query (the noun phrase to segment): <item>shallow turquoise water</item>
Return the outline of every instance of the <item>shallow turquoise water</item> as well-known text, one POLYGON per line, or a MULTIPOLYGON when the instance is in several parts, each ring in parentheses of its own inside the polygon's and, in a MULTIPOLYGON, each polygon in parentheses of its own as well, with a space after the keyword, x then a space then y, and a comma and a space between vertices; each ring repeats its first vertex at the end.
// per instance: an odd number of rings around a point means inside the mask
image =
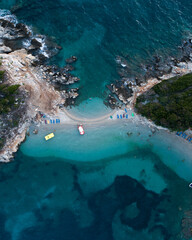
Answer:
POLYGON ((103 124, 91 125, 85 124, 85 134, 83 137, 79 135, 76 125, 45 125, 39 132, 37 136, 31 133, 26 142, 22 144, 21 151, 26 155, 33 157, 41 157, 45 158, 50 156, 59 158, 71 163, 78 162, 93 162, 108 159, 107 161, 118 158, 125 158, 129 156, 129 153, 136 152, 140 153, 144 149, 149 150, 161 158, 162 162, 176 172, 182 178, 190 182, 192 165, 191 157, 192 145, 180 137, 162 130, 153 134, 152 133, 149 127, 140 123, 134 123, 134 119, 124 120, 117 120, 113 119, 103 124), (54 132, 55 136, 52 140, 47 142, 44 140, 44 136, 51 132, 54 132), (131 131, 132 135, 128 137, 128 135, 131 131))
POLYGON ((95 98, 90 98, 81 102, 81 103, 76 106, 68 107, 68 111, 75 116, 82 118, 86 118, 93 119, 100 117, 101 117, 104 115, 106 115, 112 112, 112 111, 109 107, 105 106, 102 99, 97 97, 95 98))
POLYGON ((2 212, 6 217, 1 216, 3 227, 1 233, 7 239, 41 239, 45 237, 49 239, 68 239, 72 240, 77 238, 84 239, 133 239, 152 239, 156 238, 163 239, 182 239, 180 220, 184 212, 190 209, 192 190, 187 186, 191 178, 191 171, 192 167, 191 154, 192 146, 176 136, 162 131, 152 134, 150 129, 141 125, 123 121, 120 125, 117 121, 105 126, 86 126, 86 135, 80 136, 75 126, 62 126, 54 127, 50 125, 41 129, 38 135, 31 134, 22 145, 13 162, 5 166, 1 165, 1 175, 0 188, 1 196, 0 203, 2 212), (44 135, 55 130, 55 138, 47 142, 44 139, 44 135), (133 216, 137 216, 130 222, 135 224, 134 228, 127 227, 130 223, 125 223, 122 219, 133 216), (133 204, 138 204, 144 211, 141 216, 136 215, 141 211, 133 204), (130 136, 126 135, 128 130, 134 133, 130 136), (122 200, 126 195, 126 200, 124 204, 122 200), (145 196, 150 199, 144 201, 145 196), (184 148, 185 152, 180 151, 184 148))
MULTIPOLYGON (((31 134, 21 146, 12 163, 5 165, 0 165, 0 239, 7 240, 77 240, 132 240, 142 239, 183 240, 184 236, 182 230, 181 221, 186 211, 191 211, 192 190, 187 186, 192 180, 191 170, 192 166, 191 145, 173 134, 169 134, 163 131, 152 134, 151 130, 146 126, 129 121, 115 121, 111 120, 110 124, 90 125, 85 126, 86 133, 84 137, 79 136, 76 126, 66 125, 58 127, 50 125, 40 129, 38 135, 31 134), (43 136, 51 132, 55 132, 55 138, 46 143, 43 136), (131 136, 127 136, 127 132, 133 132, 131 136)), ((102 102, 105 95, 105 84, 118 78, 115 60, 117 55, 124 56, 130 65, 130 75, 141 71, 140 64, 149 62, 154 53, 159 53, 164 56, 178 54, 177 47, 184 38, 191 35, 192 18, 191 14, 192 6, 190 1, 164 1, 135 0, 131 1, 61 0, 52 1, 48 0, 9 1, 1 0, 0 7, 11 8, 17 3, 19 7, 15 8, 15 13, 20 19, 33 27, 35 31, 53 37, 58 44, 62 45, 63 49, 52 61, 62 66, 65 58, 74 55, 78 55, 78 61, 75 65, 76 69, 74 73, 80 77, 80 95, 78 107, 69 111, 77 116, 94 118, 108 113, 109 109, 105 108, 102 102)))

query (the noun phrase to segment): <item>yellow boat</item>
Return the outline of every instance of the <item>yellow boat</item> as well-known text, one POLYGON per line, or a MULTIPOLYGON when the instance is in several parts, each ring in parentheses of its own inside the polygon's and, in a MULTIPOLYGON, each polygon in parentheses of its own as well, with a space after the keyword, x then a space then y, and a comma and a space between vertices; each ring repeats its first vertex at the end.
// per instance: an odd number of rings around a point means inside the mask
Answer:
POLYGON ((54 137, 54 133, 51 133, 47 135, 46 134, 45 139, 46 141, 54 137))

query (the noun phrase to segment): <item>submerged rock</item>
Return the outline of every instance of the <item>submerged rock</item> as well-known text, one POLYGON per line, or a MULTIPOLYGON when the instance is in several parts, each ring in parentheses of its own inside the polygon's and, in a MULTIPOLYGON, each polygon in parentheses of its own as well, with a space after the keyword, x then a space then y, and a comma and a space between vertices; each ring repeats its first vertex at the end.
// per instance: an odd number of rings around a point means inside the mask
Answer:
POLYGON ((36 130, 33 130, 33 134, 37 134, 38 133, 38 129, 34 129, 36 130))
POLYGON ((77 61, 77 57, 75 56, 73 56, 65 60, 67 64, 69 64, 73 63, 77 61))
POLYGON ((130 136, 134 133, 131 132, 127 132, 127 135, 130 136))
POLYGON ((105 189, 98 192, 92 196, 89 200, 89 207, 93 212, 95 216, 95 221, 93 222, 100 224, 100 226, 96 226, 100 229, 101 225, 109 231, 111 231, 111 226, 110 228, 111 221, 117 213, 119 213, 121 224, 126 226, 134 231, 135 230, 142 230, 147 229, 149 224, 155 226, 157 222, 152 222, 153 217, 152 216, 154 211, 158 213, 157 206, 161 201, 161 197, 155 193, 151 191, 146 190, 142 185, 134 179, 128 176, 118 176, 110 186, 105 189))

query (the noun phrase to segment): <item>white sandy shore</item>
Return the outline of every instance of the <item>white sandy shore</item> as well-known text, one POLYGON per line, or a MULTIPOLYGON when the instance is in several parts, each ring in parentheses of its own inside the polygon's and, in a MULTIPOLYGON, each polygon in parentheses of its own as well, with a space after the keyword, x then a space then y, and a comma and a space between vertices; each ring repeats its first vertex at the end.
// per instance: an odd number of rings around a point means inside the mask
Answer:
MULTIPOLYGON (((140 148, 145 149, 151 148, 152 151, 160 157, 162 162, 163 162, 172 169, 180 176, 190 182, 191 178, 192 160, 191 162, 192 143, 190 143, 181 137, 177 136, 174 132, 172 133, 165 129, 158 129, 146 119, 136 115, 132 117, 130 112, 128 119, 109 118, 104 121, 95 123, 84 122, 85 136, 80 136, 77 130, 77 122, 74 121, 73 124, 68 124, 64 121, 60 124, 43 124, 39 126, 39 131, 38 135, 32 134, 34 127, 30 129, 30 135, 27 139, 27 142, 22 145, 21 150, 25 155, 33 157, 39 157, 41 162, 48 158, 52 161, 51 156, 59 159, 71 162, 91 162, 93 163, 99 160, 108 159, 114 156, 119 156, 140 148), (55 138, 47 142, 44 138, 44 136, 52 132, 55 134, 55 138)), ((123 114, 123 109, 118 112, 123 114)), ((136 159, 132 162, 135 162, 139 159, 136 159)))
MULTIPOLYGON (((55 125, 61 125, 61 127, 64 125, 76 125, 80 124, 89 125, 93 125, 97 126, 102 125, 116 124, 120 124, 125 122, 129 123, 130 121, 136 124, 140 124, 145 125, 153 129, 156 129, 169 131, 169 130, 160 126, 155 125, 152 121, 150 121, 146 118, 134 112, 134 110, 130 107, 126 108, 127 112, 125 112, 125 108, 123 109, 116 109, 111 111, 111 112, 100 117, 94 118, 88 118, 84 117, 84 118, 74 115, 69 111, 67 109, 61 110, 57 112, 57 115, 46 115, 46 119, 48 120, 55 119, 60 119, 60 124, 55 124, 55 125), (121 115, 123 116, 123 114, 128 114, 128 119, 125 118, 125 117, 121 119, 116 117, 121 115)), ((38 126, 42 127, 47 125, 49 124, 45 124, 43 117, 41 120, 41 124, 38 126)), ((49 125, 54 125, 53 123, 49 125)))
MULTIPOLYGON (((2 66, 4 70, 5 70, 9 77, 8 82, 12 84, 20 84, 21 88, 28 94, 28 98, 27 103, 28 105, 26 117, 27 121, 21 123, 17 130, 17 134, 12 136, 11 138, 7 140, 5 147, 0 153, 0 162, 8 162, 17 150, 20 144, 24 141, 27 129, 29 128, 31 121, 36 115, 39 111, 44 113, 47 117, 54 118, 56 115, 60 120, 62 124, 69 124, 73 125, 82 123, 90 125, 93 124, 102 124, 115 122, 117 118, 117 114, 121 114, 125 113, 123 109, 116 109, 105 115, 97 118, 91 119, 83 117, 74 116, 70 111, 66 110, 59 109, 58 105, 63 104, 65 100, 61 97, 60 93, 56 90, 42 78, 37 68, 34 68, 31 64, 34 59, 32 55, 27 54, 25 50, 20 50, 9 54, 0 54, 0 57, 2 57, 2 66)), ((153 79, 149 79, 148 82, 144 84, 140 87, 136 87, 134 95, 130 101, 130 105, 127 105, 126 108, 129 109, 128 114, 130 118, 132 112, 137 96, 138 96, 151 88, 161 80, 153 79)), ((192 63, 182 63, 181 66, 174 68, 171 74, 167 75, 161 77, 162 80, 168 79, 171 77, 178 75, 183 75, 192 71, 192 63)), ((142 117, 134 113, 134 122, 146 124, 152 127, 157 128, 153 123, 142 117)), ((157 127, 160 129, 163 129, 161 127, 157 127)))
POLYGON ((81 124, 79 123, 88 124, 98 124, 106 122, 109 120, 113 120, 117 118, 117 114, 119 114, 119 115, 124 113, 126 112, 120 109, 116 109, 107 114, 100 117, 92 118, 83 117, 79 117, 73 114, 69 111, 67 109, 63 109, 63 110, 58 111, 56 116, 52 115, 46 116, 51 119, 53 118, 54 120, 57 116, 60 120, 62 125, 63 124, 81 124), (109 118, 112 116, 113 119, 109 118))

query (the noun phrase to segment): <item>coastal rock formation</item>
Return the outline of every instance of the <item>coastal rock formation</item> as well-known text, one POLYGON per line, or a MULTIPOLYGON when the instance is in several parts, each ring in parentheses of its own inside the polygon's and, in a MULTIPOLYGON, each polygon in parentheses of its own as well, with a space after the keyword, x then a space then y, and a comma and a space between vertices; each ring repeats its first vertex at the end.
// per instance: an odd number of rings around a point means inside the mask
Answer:
POLYGON ((32 54, 32 55, 36 56, 36 62, 41 63, 45 62, 47 59, 58 53, 58 50, 61 48, 51 40, 51 42, 49 39, 42 35, 35 35, 30 28, 26 25, 17 21, 16 17, 12 14, 11 17, 5 17, 7 16, 0 17, 0 53, 7 53, 15 51, 15 50, 26 49, 28 53, 32 54))
MULTIPOLYGON (((9 54, 0 54, 0 58, 2 59, 2 67, 6 72, 7 77, 6 79, 6 83, 11 85, 14 84, 18 84, 23 97, 21 97, 23 104, 20 111, 17 111, 18 115, 18 126, 11 128, 7 128, 6 124, 3 132, 0 132, 6 136, 5 147, 1 150, 0 155, 0 161, 6 162, 10 160, 12 153, 17 151, 18 145, 25 139, 25 135, 28 127, 29 127, 32 120, 36 121, 35 120, 36 115, 39 111, 46 114, 57 114, 61 106, 66 106, 66 105, 74 103, 74 99, 78 96, 78 89, 76 88, 68 90, 59 91, 55 90, 53 84, 42 77, 43 72, 41 67, 37 67, 32 64, 36 58, 27 52, 26 50, 22 49, 13 52, 9 54)), ((11 116, 11 112, 7 117, 11 116)))
POLYGON ((77 57, 75 56, 73 56, 65 60, 67 64, 69 64, 73 63, 77 61, 77 57))
POLYGON ((114 96, 110 95, 109 95, 107 99, 106 98, 106 102, 105 100, 104 103, 106 106, 110 106, 111 109, 115 109, 116 108, 118 103, 116 98, 114 96))
POLYGON ((12 49, 6 46, 2 45, 0 47, 0 53, 9 53, 13 50, 12 49))
POLYGON ((9 21, 5 19, 0 19, 0 38, 4 40, 4 42, 11 40, 16 40, 25 38, 29 38, 32 34, 31 30, 25 25, 21 23, 18 23, 14 24, 14 23, 9 21))
POLYGON ((115 84, 111 84, 112 90, 112 92, 116 94, 119 100, 125 104, 127 104, 129 102, 129 98, 131 97, 133 92, 131 88, 128 86, 129 85, 125 83, 127 82, 118 82, 115 84))
POLYGON ((11 90, 12 85, 19 86, 19 90, 14 96, 10 96, 8 100, 4 99, 5 97, 2 90, 0 93, 0 98, 2 101, 9 101, 17 107, 14 108, 9 106, 5 109, 3 115, 0 111, 0 139, 0 161, 4 162, 8 162, 12 156, 13 153, 17 151, 18 145, 24 140, 27 129, 30 125, 31 121, 40 121, 34 118, 38 112, 49 114, 56 114, 62 106, 67 106, 75 103, 74 99, 78 97, 78 88, 72 88, 68 86, 79 81, 79 78, 74 76, 69 72, 75 68, 70 64, 77 61, 77 57, 73 56, 66 60, 67 65, 62 68, 55 66, 50 66, 46 65, 47 59, 56 54, 62 48, 42 35, 35 35, 29 27, 23 23, 19 23, 14 15, 11 15, 8 10, 4 15, 0 17, 0 56, 1 60, 0 65, 6 77, 4 79, 6 86, 10 86, 11 90))
POLYGON ((48 81, 54 84, 54 85, 61 86, 66 85, 70 85, 74 83, 79 81, 80 79, 77 77, 73 76, 70 72, 72 68, 68 65, 66 67, 60 68, 57 66, 42 66, 41 69, 43 73, 43 77, 48 81))
POLYGON ((75 89, 65 90, 61 91, 61 95, 65 101, 64 106, 66 107, 74 104, 75 103, 74 100, 76 98, 79 96, 78 92, 78 88, 73 88, 75 89))
MULTIPOLYGON (((137 97, 148 90, 155 85, 164 80, 177 76, 181 76, 188 73, 192 72, 192 40, 190 39, 183 42, 182 46, 178 47, 180 52, 178 58, 169 57, 165 60, 160 56, 154 56, 150 64, 145 65, 140 67, 143 69, 143 75, 139 75, 134 77, 130 75, 129 65, 126 59, 120 56, 117 56, 116 61, 118 68, 118 72, 121 80, 119 80, 109 86, 107 86, 116 99, 124 104, 129 106, 134 107, 137 97)), ((111 102, 107 104, 111 107, 111 102)))

